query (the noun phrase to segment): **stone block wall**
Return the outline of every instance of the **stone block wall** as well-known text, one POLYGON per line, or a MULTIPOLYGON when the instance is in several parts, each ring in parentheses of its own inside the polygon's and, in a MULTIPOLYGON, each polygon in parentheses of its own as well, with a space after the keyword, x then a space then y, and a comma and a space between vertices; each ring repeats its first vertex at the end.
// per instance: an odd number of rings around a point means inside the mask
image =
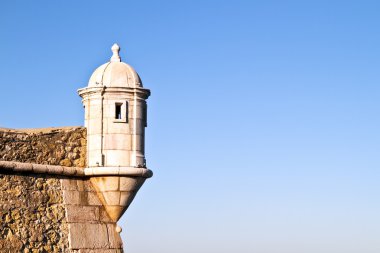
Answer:
MULTIPOLYGON (((110 219, 89 179, 85 177, 71 177, 56 175, 10 172, 0 169, 0 252, 30 252, 34 253, 41 252, 96 253, 122 253, 122 242, 119 234, 116 230, 116 223, 110 219)), ((61 128, 20 130, 0 129, 0 160, 64 166, 86 167, 86 129, 81 127, 61 128)))
POLYGON ((60 180, 46 175, 34 175, 16 174, 12 175, 0 174, 0 252, 30 252, 34 253, 41 252, 65 252, 69 249, 68 240, 68 226, 65 220, 65 208, 63 202, 63 197, 60 180))
POLYGON ((81 180, 65 178, 61 180, 63 197, 66 213, 66 219, 68 226, 69 234, 68 238, 70 247, 73 251, 70 252, 75 253, 117 253, 122 252, 122 242, 119 233, 116 232, 116 224, 111 220, 99 199, 92 185, 88 179, 81 180))
POLYGON ((68 127, 66 128, 58 128, 36 129, 23 130, 1 129, 0 127, 0 160, 7 161, 29 162, 31 163, 55 165, 82 167, 86 167, 86 129, 82 127, 68 127))

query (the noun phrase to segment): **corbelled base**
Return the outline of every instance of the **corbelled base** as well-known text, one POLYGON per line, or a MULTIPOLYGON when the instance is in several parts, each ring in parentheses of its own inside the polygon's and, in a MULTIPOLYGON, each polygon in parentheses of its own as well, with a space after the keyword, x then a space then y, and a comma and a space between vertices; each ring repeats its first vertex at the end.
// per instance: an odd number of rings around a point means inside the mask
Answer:
POLYGON ((137 176, 101 176, 97 177, 91 177, 90 180, 97 192, 98 196, 103 204, 108 214, 113 221, 117 222, 130 205, 138 191, 145 181, 147 177, 137 176))
POLYGON ((138 191, 148 177, 149 178, 153 176, 153 172, 147 168, 133 167, 92 167, 90 168, 85 168, 84 171, 85 176, 88 176, 97 193, 109 216, 114 222, 117 222, 130 205, 138 191))

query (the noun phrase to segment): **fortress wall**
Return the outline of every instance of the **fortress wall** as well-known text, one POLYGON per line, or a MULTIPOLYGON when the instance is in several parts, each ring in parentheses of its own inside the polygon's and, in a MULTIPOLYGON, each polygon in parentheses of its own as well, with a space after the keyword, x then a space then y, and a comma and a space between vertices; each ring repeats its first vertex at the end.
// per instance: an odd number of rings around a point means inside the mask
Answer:
POLYGON ((62 179, 61 182, 66 214, 66 220, 68 224, 69 236, 68 234, 69 245, 71 250, 70 253, 121 253, 123 245, 119 233, 116 232, 116 223, 110 219, 104 207, 100 201, 92 185, 88 179, 81 180, 73 179, 62 179))
MULTIPOLYGON (((88 178, 74 177, 68 177, 57 175, 9 172, 0 169, 0 252, 57 252, 80 253, 117 253, 122 252, 122 242, 120 236, 116 231, 116 223, 112 222, 106 212, 88 178)), ((65 166, 86 167, 86 128, 78 128, 43 129, 19 130, 0 129, 0 160, 65 166)))
POLYGON ((69 248, 68 241, 68 225, 65 219, 65 210, 63 202, 63 197, 60 180, 46 175, 20 174, 6 175, 8 174, 0 174, 0 252, 65 252, 69 248))
POLYGON ((28 162, 32 163, 67 166, 82 167, 86 167, 86 129, 82 127, 73 127, 71 128, 60 128, 38 129, 21 130, 1 129, 0 127, 0 160, 7 161, 28 162))

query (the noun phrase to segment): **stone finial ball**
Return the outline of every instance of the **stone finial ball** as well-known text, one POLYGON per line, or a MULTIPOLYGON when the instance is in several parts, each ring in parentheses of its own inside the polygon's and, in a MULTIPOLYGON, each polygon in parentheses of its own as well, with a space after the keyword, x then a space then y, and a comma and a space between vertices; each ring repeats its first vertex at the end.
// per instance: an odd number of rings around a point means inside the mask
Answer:
POLYGON ((117 233, 121 233, 122 232, 122 228, 120 226, 116 226, 116 229, 115 229, 117 233))

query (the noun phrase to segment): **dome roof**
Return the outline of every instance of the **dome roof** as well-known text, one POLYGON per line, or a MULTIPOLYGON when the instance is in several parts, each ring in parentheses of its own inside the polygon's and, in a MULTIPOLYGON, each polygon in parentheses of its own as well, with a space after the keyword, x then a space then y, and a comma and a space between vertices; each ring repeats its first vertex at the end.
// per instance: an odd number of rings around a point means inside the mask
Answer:
POLYGON ((104 86, 109 87, 121 87, 138 88, 142 88, 142 83, 140 78, 136 71, 129 65, 121 61, 119 54, 120 48, 116 43, 111 47, 113 54, 109 62, 102 65, 95 70, 91 76, 88 85, 88 87, 104 86))

